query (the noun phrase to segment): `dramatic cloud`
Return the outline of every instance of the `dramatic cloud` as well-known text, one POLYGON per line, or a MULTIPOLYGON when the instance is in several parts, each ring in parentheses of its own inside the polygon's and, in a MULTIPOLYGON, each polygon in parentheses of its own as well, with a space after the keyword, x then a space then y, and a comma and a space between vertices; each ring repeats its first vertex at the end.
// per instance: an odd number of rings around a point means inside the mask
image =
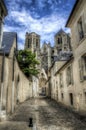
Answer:
POLYGON ((24 47, 25 39, 25 33, 28 32, 35 32, 41 35, 41 43, 42 45, 44 41, 50 41, 53 46, 54 42, 54 36, 57 31, 61 28, 62 28, 66 31, 70 31, 64 28, 65 24, 72 8, 75 2, 75 0, 40 0, 11 0, 5 0, 8 10, 8 16, 6 17, 4 30, 7 31, 13 31, 18 33, 18 41, 19 49, 20 49, 24 47))

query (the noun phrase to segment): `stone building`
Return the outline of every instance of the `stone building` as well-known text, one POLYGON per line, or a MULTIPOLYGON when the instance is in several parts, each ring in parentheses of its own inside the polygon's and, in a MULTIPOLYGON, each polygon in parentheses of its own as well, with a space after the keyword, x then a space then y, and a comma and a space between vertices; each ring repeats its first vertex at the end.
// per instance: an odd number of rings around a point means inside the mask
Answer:
POLYGON ((48 85, 50 82, 51 90, 51 98, 52 98, 58 101, 79 111, 86 111, 86 1, 84 0, 77 0, 71 13, 67 22, 66 27, 70 27, 71 29, 71 38, 72 54, 70 48, 70 54, 68 54, 68 56, 66 52, 67 59, 63 60, 64 55, 61 55, 63 56, 57 58, 57 60, 51 67, 49 71, 50 71, 50 76, 47 83, 48 85), (57 97, 55 96, 58 95, 57 97))
POLYGON ((51 55, 52 51, 52 48, 49 42, 48 45, 45 41, 43 45, 41 48, 41 54, 40 52, 41 58, 41 68, 44 68, 47 73, 48 68, 51 66, 52 63, 51 58, 52 53, 51 55))
POLYGON ((17 34, 13 32, 3 32, 2 25, 3 19, 4 21, 4 16, 6 16, 7 12, 7 10, 3 0, 1 0, 0 3, 0 13, 3 13, 1 14, 0 15, 0 33, 0 40, 1 38, 0 45, 1 45, 0 50, 0 120, 4 119, 2 118, 6 119, 6 115, 10 113, 13 113, 15 109, 18 104, 19 103, 23 102, 29 98, 32 97, 32 84, 31 80, 27 79, 23 73, 20 69, 16 58, 17 54, 17 34))
MULTIPOLYGON (((36 93, 44 93, 44 91, 46 91, 45 93, 49 94, 48 93, 48 85, 46 88, 46 83, 47 79, 48 71, 49 70, 56 59, 56 57, 60 60, 67 60, 69 57, 72 51, 71 50, 70 38, 69 34, 66 34, 61 28, 60 32, 59 30, 55 36, 55 44, 52 48, 50 44, 51 43, 46 43, 45 41, 43 45, 40 49, 40 36, 34 32, 30 33, 26 33, 25 42, 25 49, 29 49, 30 50, 34 53, 36 54, 36 58, 40 61, 40 65, 36 67, 39 69, 40 69, 40 74, 37 76, 40 78, 34 77, 33 78, 33 90, 36 92, 32 95, 34 96, 35 95, 39 95, 36 93)), ((55 71, 55 68, 54 69, 55 71)))
POLYGON ((67 52, 71 51, 72 47, 71 49, 71 39, 69 35, 70 34, 65 33, 62 29, 60 30, 56 33, 56 34, 54 38, 55 38, 55 47, 58 55, 60 52, 67 52))
POLYGON ((73 51, 74 60, 72 64, 73 68, 73 73, 74 87, 75 85, 74 90, 72 94, 73 98, 73 99, 75 103, 74 107, 77 107, 78 110, 85 110, 86 112, 86 2, 85 0, 81 1, 83 0, 77 0, 73 9, 67 22, 66 26, 71 28, 71 40, 73 51))
POLYGON ((18 103, 22 102, 31 97, 32 97, 32 83, 29 79, 28 80, 25 76, 22 71, 21 71, 17 62, 16 56, 17 46, 17 34, 12 32, 5 32, 3 33, 2 46, 4 46, 4 48, 0 50, 0 80, 0 108, 1 106, 0 112, 2 117, 8 113, 13 113, 15 109, 18 104, 18 103))
POLYGON ((32 51, 33 53, 37 53, 37 56, 40 51, 40 35, 39 35, 34 32, 30 33, 26 32, 25 41, 25 49, 28 49, 32 51))

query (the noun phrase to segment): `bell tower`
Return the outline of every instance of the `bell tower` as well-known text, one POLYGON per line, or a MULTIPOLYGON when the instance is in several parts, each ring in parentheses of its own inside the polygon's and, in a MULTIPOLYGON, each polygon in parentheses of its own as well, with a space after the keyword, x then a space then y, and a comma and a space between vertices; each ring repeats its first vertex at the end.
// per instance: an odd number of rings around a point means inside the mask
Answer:
POLYGON ((40 35, 39 35, 34 32, 30 33, 26 32, 25 43, 25 49, 31 50, 34 54, 35 52, 40 50, 40 35))

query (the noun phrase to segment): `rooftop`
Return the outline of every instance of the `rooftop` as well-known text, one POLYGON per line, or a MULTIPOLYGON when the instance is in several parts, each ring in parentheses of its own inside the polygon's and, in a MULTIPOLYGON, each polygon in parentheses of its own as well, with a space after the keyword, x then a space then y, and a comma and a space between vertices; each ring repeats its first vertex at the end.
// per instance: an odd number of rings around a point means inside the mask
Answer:
POLYGON ((9 55, 11 48, 14 42, 15 37, 17 40, 17 34, 14 32, 4 32, 3 35, 2 46, 2 50, 1 48, 0 53, 1 55, 4 50, 5 54, 9 55))

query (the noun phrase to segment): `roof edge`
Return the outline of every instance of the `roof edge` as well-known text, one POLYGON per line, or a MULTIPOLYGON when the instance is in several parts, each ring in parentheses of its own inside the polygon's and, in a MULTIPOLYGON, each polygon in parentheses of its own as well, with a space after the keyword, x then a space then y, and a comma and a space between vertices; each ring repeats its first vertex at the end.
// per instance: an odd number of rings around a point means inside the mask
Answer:
POLYGON ((6 5, 4 1, 5 0, 1 0, 0 3, 1 1, 1 5, 5 13, 5 16, 7 16, 8 12, 6 5))
POLYGON ((76 7, 80 1, 81 0, 76 0, 76 1, 71 12, 67 21, 65 27, 68 27, 69 22, 76 8, 76 7))

